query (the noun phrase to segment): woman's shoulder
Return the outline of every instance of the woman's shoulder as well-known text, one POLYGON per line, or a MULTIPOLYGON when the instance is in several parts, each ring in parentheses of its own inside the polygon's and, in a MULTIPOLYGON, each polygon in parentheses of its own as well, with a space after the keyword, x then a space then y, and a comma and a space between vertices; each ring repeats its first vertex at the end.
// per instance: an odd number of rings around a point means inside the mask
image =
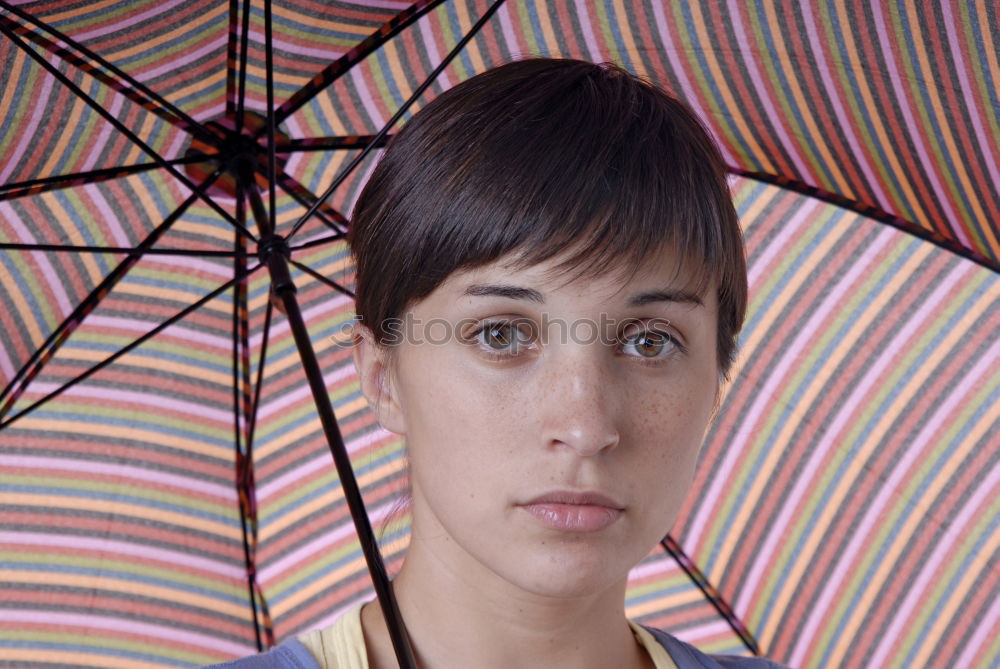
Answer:
POLYGON ((749 657, 722 655, 709 655, 661 630, 653 627, 644 626, 667 651, 677 665, 678 669, 788 669, 781 665, 764 657, 749 657))

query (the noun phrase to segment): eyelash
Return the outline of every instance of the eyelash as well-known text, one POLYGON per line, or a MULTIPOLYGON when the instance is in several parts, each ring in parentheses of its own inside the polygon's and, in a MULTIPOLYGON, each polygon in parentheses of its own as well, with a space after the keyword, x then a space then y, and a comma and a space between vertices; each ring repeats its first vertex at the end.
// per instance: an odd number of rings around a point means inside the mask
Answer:
MULTIPOLYGON (((687 347, 681 342, 679 338, 668 332, 654 329, 648 330, 644 329, 631 334, 626 341, 630 343, 645 335, 657 335, 664 338, 663 347, 672 347, 670 351, 665 355, 649 358, 644 358, 640 356, 626 356, 637 359, 638 364, 651 367, 663 364, 672 357, 675 352, 683 355, 687 353, 687 347)), ((483 334, 490 329, 503 326, 511 326, 510 321, 499 320, 495 321, 486 321, 470 334, 468 339, 474 343, 485 345, 480 339, 483 334)), ((511 354, 499 353, 494 349, 485 348, 481 346, 479 350, 490 360, 499 361, 507 361, 516 358, 520 354, 511 354)), ((530 346, 535 343, 533 338, 530 346)))

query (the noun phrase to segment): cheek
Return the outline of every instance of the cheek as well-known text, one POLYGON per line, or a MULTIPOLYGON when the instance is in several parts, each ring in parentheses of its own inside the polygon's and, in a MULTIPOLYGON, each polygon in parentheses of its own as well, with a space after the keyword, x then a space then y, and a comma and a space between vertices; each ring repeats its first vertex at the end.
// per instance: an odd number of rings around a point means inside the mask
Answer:
POLYGON ((447 356, 430 354, 414 360, 402 386, 402 405, 406 420, 409 457, 414 467, 423 469, 437 478, 447 476, 461 477, 469 475, 498 460, 509 459, 512 452, 512 431, 522 426, 516 417, 523 414, 523 398, 512 384, 497 384, 474 374, 467 367, 447 356))

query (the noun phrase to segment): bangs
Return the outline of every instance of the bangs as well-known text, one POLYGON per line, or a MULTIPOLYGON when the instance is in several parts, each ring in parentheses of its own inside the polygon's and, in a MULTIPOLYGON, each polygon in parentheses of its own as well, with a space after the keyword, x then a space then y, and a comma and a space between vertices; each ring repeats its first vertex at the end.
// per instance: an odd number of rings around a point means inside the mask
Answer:
POLYGON ((683 287, 701 296, 714 282, 722 299, 746 282, 741 238, 721 156, 704 128, 685 105, 616 66, 569 60, 532 59, 509 64, 479 75, 445 92, 417 114, 394 138, 357 203, 353 218, 364 223, 364 234, 350 233, 355 257, 380 257, 382 266, 357 274, 359 303, 370 284, 387 304, 371 305, 379 314, 398 314, 412 302, 424 298, 455 271, 471 269, 511 255, 514 267, 528 267, 562 256, 556 270, 568 280, 617 273, 625 280, 642 266, 669 252, 683 287), (391 296, 388 285, 403 287, 391 296))

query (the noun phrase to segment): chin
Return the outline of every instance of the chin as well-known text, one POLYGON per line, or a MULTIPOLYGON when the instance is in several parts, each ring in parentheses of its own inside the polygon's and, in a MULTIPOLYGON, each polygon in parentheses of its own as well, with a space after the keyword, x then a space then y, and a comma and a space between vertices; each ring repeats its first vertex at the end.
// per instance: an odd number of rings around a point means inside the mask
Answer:
POLYGON ((527 592, 539 596, 560 599, 572 599, 597 595, 625 582, 633 563, 623 559, 623 552, 618 552, 610 556, 594 550, 593 546, 567 545, 558 546, 559 542, 546 543, 547 550, 528 556, 506 574, 500 575, 527 592))

